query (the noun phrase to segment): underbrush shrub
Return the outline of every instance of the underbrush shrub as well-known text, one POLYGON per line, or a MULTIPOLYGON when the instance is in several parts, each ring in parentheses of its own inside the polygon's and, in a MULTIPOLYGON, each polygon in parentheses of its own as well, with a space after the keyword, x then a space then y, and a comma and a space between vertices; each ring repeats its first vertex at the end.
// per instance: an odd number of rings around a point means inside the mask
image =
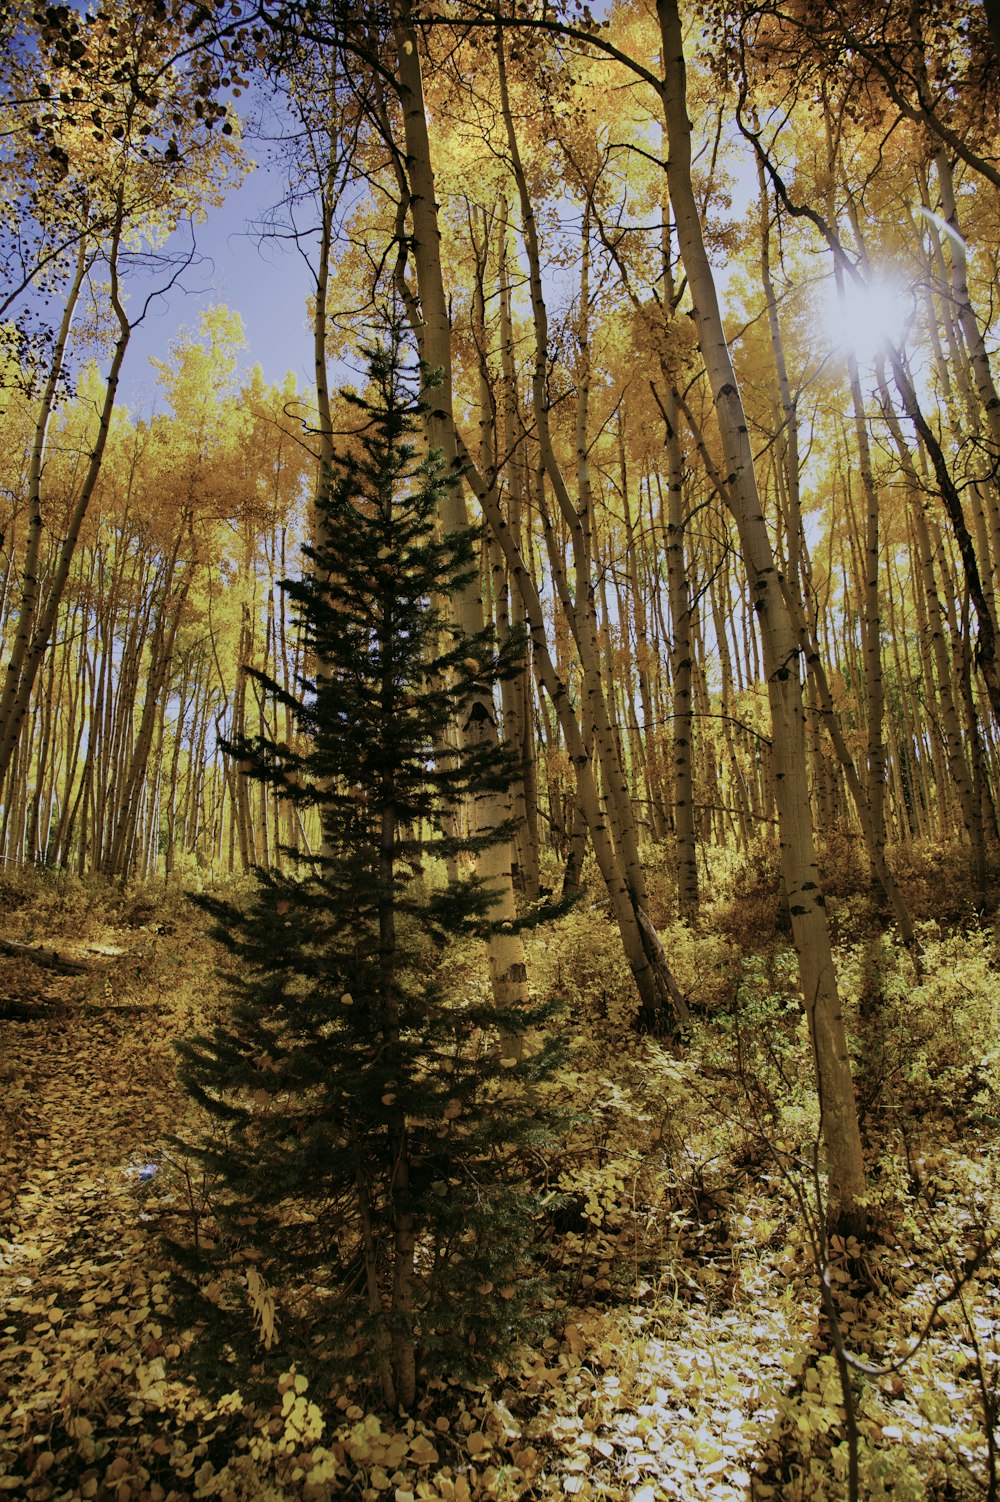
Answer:
POLYGON ((9 864, 0 866, 0 901, 6 914, 12 914, 37 899, 41 883, 45 878, 44 874, 32 868, 9 864))
MULTIPOLYGON (((204 931, 207 926, 188 899, 190 888, 184 885, 155 878, 145 882, 133 883, 121 894, 119 910, 122 925, 135 929, 153 927, 163 932, 189 932, 204 931)), ((235 891, 245 884, 247 878, 235 875, 218 884, 221 890, 235 891)))
POLYGON ((711 845, 702 851, 702 858, 707 867, 705 887, 716 904, 725 904, 753 892, 765 892, 776 894, 780 886, 780 854, 776 842, 765 834, 744 847, 711 845))
POLYGON ((798 992, 798 968, 794 950, 770 948, 758 954, 746 954, 739 963, 728 1003, 715 1015, 711 1027, 705 1031, 703 1045, 707 1064, 732 1082, 735 1108, 746 1122, 750 1136, 764 1130, 811 1136, 814 1130, 814 1109, 811 1076, 806 1066, 809 1055, 808 1025, 798 992), (741 1100, 749 1110, 740 1110, 741 1100))
POLYGON ((556 924, 549 925, 542 936, 526 936, 532 973, 541 996, 560 996, 572 1027, 581 1030, 600 1049, 606 1049, 609 1041, 630 1032, 637 1008, 634 986, 616 926, 592 894, 593 886, 588 886, 586 893, 556 924))
POLYGON ((712 912, 712 924, 740 950, 746 952, 755 951, 770 940, 781 945, 786 941, 781 937, 783 892, 778 849, 771 841, 760 841, 728 865, 724 884, 719 888, 712 912))
POLYGON ((996 1176, 991 1164, 976 1163, 965 1153, 949 1148, 920 1157, 918 1181, 899 1193, 884 1238, 862 1251, 854 1242, 819 1246, 802 1218, 787 1233, 781 1271, 789 1280, 780 1298, 788 1310, 789 1342, 782 1359, 786 1377, 775 1380, 765 1399, 774 1415, 754 1477, 753 1497, 839 1502, 845 1497, 971 1500, 996 1494, 996 1454, 986 1440, 997 1419, 996 1176), (858 1471, 857 1492, 848 1487, 852 1427, 858 1471), (848 1422, 845 1381, 849 1383, 853 1425, 848 1422), (847 1363, 837 1360, 838 1338, 847 1363))
MULTIPOLYGON (((978 906, 968 845, 959 839, 946 842, 919 841, 889 847, 887 857, 898 882, 905 895, 914 919, 954 926, 968 924, 974 917, 978 906)), ((1000 879, 1000 870, 995 854, 988 857, 988 879, 995 893, 1000 879)))
MULTIPOLYGON (((844 1422, 843 1394, 834 1356, 813 1350, 794 1357, 789 1366, 794 1379, 790 1388, 777 1390, 771 1395, 776 1414, 764 1443, 764 1464, 760 1464, 753 1490, 754 1498, 788 1502, 840 1502, 847 1495, 848 1445, 843 1436, 844 1422)), ((904 1446, 883 1440, 883 1428, 893 1421, 875 1384, 861 1381, 856 1399, 859 1434, 858 1463, 860 1496, 867 1502, 926 1502, 946 1480, 945 1470, 936 1457, 918 1456, 904 1446)))
MULTIPOLYGON (((126 948, 130 939, 121 936, 121 930, 147 930, 154 934, 177 934, 183 942, 197 942, 207 929, 206 921, 194 912, 183 891, 156 878, 124 886, 94 873, 82 876, 60 869, 10 867, 0 870, 0 906, 7 916, 10 935, 28 941, 62 940, 85 943, 101 942, 114 936, 126 948)), ((234 892, 245 878, 230 878, 221 889, 234 892)))
POLYGON ((869 866, 863 838, 859 830, 841 828, 824 832, 821 837, 819 858, 824 894, 827 898, 844 898, 858 893, 865 895, 870 891, 869 866))
MULTIPOLYGON (((542 995, 555 994, 566 1003, 571 1055, 537 1091, 574 1113, 574 1126, 558 1152, 548 1154, 545 1166, 551 1211, 548 1235, 564 1287, 602 1301, 617 1300, 643 1274, 658 1280, 670 1262, 677 1214, 695 1214, 704 1193, 702 1164, 719 1159, 718 1121, 706 1111, 696 1081, 702 1062, 697 1046, 679 1048, 635 1031, 635 990, 614 923, 586 894, 576 906, 530 942, 532 970, 542 995)), ((676 921, 660 931, 668 957, 681 986, 707 1007, 717 1005, 728 985, 729 941, 707 938, 676 921)))
POLYGON ((116 924, 121 903, 121 891, 97 876, 82 877, 68 871, 36 867, 5 867, 0 875, 0 900, 4 912, 14 918, 11 928, 14 936, 28 941, 70 937, 86 941, 99 939, 116 924))
POLYGON ((739 965, 739 949, 729 934, 711 929, 702 929, 677 920, 663 926, 659 932, 673 973, 692 1012, 707 1015, 715 1014, 729 1004, 732 996, 734 977, 739 965))
POLYGON ((936 923, 924 923, 919 930, 922 952, 920 981, 915 978, 913 963, 893 932, 838 952, 843 996, 852 1013, 850 1031, 854 1040, 856 1081, 861 1108, 893 1118, 915 1120, 930 1113, 949 1116, 956 1121, 971 1121, 998 1113, 998 1064, 1000 1060, 1000 1019, 996 1005, 1000 956, 995 935, 982 925, 944 934, 936 923))
POLYGON ((613 1059, 582 1049, 538 1089, 542 1099, 551 1092, 553 1100, 574 1112, 574 1127, 558 1153, 550 1153, 546 1164, 551 1210, 547 1235, 563 1295, 605 1303, 630 1298, 642 1276, 659 1280, 669 1269, 674 1223, 680 1206, 687 1213, 692 1207, 692 1165, 716 1156, 715 1149, 701 1150, 697 1094, 688 1089, 697 1063, 675 1057, 655 1039, 628 1033, 613 1059))
MULTIPOLYGON (((532 948, 532 970, 542 993, 557 994, 564 1002, 573 1021, 604 1048, 609 1038, 634 1031, 638 1003, 633 980, 623 952, 619 930, 591 886, 586 887, 581 898, 532 948)), ((738 947, 729 933, 695 927, 675 918, 656 922, 670 968, 692 1010, 709 1013, 724 1005, 732 990, 734 968, 738 965, 738 947)))

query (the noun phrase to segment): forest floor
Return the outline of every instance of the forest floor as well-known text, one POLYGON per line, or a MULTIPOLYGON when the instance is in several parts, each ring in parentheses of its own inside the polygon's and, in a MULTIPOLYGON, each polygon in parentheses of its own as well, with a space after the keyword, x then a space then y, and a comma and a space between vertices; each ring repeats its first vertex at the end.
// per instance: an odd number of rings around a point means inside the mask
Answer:
MULTIPOLYGON (((808 1061, 787 947, 763 880, 745 889, 696 934, 663 917, 665 938, 699 1017, 684 1047, 660 1045, 627 1027, 628 987, 601 904, 584 901, 537 945, 537 984, 564 994, 578 1049, 562 1087, 586 1106, 586 1120, 546 1170, 566 1197, 543 1235, 552 1278, 550 1335, 484 1388, 436 1383, 409 1417, 377 1412, 359 1392, 333 1390, 304 1350, 277 1341, 242 1370, 228 1345, 205 1360, 204 1333, 182 1313, 160 1237, 189 1222, 199 1195, 166 1142, 194 1110, 176 1082, 172 1041, 203 1025, 216 1000, 212 946, 183 900, 121 895, 54 877, 6 878, 3 939, 42 942, 106 968, 65 976, 17 955, 0 958, 0 1493, 32 1499, 108 1498, 120 1502, 282 1498, 497 1499, 845 1499, 852 1439, 862 1499, 997 1498, 1000 1359, 998 940, 994 929, 962 915, 924 921, 924 974, 870 923, 858 893, 831 900, 871 1168, 873 1238, 865 1245, 824 1244, 808 1061), (852 1370, 848 1416, 837 1346, 878 1372, 852 1370)), ((940 906, 948 872, 920 872, 925 910, 940 906)))

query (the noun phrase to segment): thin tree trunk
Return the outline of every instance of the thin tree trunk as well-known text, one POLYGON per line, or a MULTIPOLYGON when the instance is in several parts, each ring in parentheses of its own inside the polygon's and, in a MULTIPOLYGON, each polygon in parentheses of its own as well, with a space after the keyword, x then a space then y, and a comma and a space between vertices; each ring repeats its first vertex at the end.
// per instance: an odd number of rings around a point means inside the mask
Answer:
MULTIPOLYGON (((392 16, 404 127, 407 172, 413 233, 412 245, 420 307, 422 353, 428 369, 440 371, 440 384, 429 390, 428 438, 432 447, 439 449, 458 480, 457 443, 453 408, 450 328, 441 259, 436 193, 424 103, 418 37, 412 22, 410 0, 394 0, 392 16)), ((478 873, 494 894, 489 918, 496 926, 488 944, 492 990, 498 1006, 506 1011, 528 1004, 526 955, 520 934, 500 928, 515 918, 511 843, 508 839, 491 843, 477 858, 478 873)), ((468 705, 461 733, 470 743, 482 738, 494 744, 499 739, 491 697, 482 696, 468 705)), ((477 635, 484 627, 481 595, 474 581, 451 601, 457 624, 468 635, 477 635)), ((477 797, 474 812, 477 833, 490 833, 511 816, 508 796, 477 797)), ((447 488, 442 504, 442 523, 446 531, 460 531, 469 525, 464 495, 459 483, 447 488)))
POLYGON ((39 576, 43 527, 42 508, 42 488, 48 433, 59 381, 64 369, 67 344, 88 264, 86 235, 80 241, 74 275, 68 293, 39 407, 27 476, 28 527, 24 562, 21 572, 21 601, 11 654, 6 670, 0 705, 0 788, 8 769, 22 724, 34 676, 30 671, 39 595, 39 576))
MULTIPOLYGON (((0 788, 16 744, 41 660, 49 642, 82 525, 99 477, 116 399, 121 369, 132 329, 121 301, 118 273, 118 261, 124 209, 119 194, 117 217, 108 254, 110 299, 119 330, 113 352, 95 438, 78 498, 72 509, 44 608, 33 623, 37 591, 37 577, 29 582, 30 609, 22 608, 15 653, 11 659, 0 705, 0 788)), ((54 382, 50 379, 45 399, 48 408, 40 433, 36 435, 37 463, 33 454, 33 483, 40 529, 40 490, 46 429, 54 393, 54 382)), ((73 309, 68 302, 57 361, 60 370, 73 309)), ((83 242, 71 301, 74 306, 82 280, 83 242)))
POLYGON ((733 369, 691 179, 691 130, 686 101, 686 68, 677 0, 657 0, 664 68, 663 103, 669 146, 668 181, 681 255, 691 291, 701 348, 715 403, 729 478, 726 490, 738 526, 754 609, 760 623, 772 724, 772 752, 783 874, 816 1068, 822 1131, 828 1162, 831 1218, 846 1231, 862 1232, 866 1225, 864 1165, 846 1034, 815 852, 807 774, 802 687, 799 674, 799 646, 778 578, 754 472, 746 417, 733 369))
POLYGON ((699 892, 694 804, 694 782, 692 676, 693 657, 690 592, 684 546, 683 462, 678 427, 678 413, 672 390, 665 392, 664 415, 666 422, 667 486, 667 580, 673 644, 671 655, 672 701, 671 737, 673 752, 674 786, 673 806, 678 874, 678 902, 681 917, 692 922, 698 917, 699 892))

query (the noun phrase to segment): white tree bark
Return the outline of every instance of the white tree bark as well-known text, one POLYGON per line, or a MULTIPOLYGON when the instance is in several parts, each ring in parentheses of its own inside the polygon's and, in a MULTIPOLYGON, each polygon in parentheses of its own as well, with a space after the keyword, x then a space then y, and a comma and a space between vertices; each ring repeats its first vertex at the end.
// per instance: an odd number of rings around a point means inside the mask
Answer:
POLYGON ((681 255, 691 291, 702 354, 713 395, 727 467, 725 490, 738 530, 753 603, 760 623, 772 725, 772 755, 783 875, 814 1055, 823 1135, 829 1174, 829 1213, 842 1229, 858 1232, 865 1230, 865 1181, 861 1142, 846 1036, 815 849, 807 774, 805 725, 798 639, 783 592, 762 510, 743 405, 728 348, 713 273, 709 262, 691 176, 691 129, 686 100, 686 68, 677 0, 656 0, 662 43, 663 79, 662 96, 669 146, 668 181, 681 255))
MULTIPOLYGON (((400 0, 392 9, 402 107, 412 230, 411 244, 419 299, 422 355, 429 369, 438 374, 439 383, 429 389, 428 439, 432 447, 439 449, 457 477, 458 466, 453 404, 450 329, 442 266, 438 212, 416 31, 411 22, 409 0, 400 0)), ((494 931, 488 942, 492 991, 499 1008, 525 1006, 529 998, 524 947, 519 933, 494 931)), ((477 861, 478 874, 494 893, 489 916, 492 923, 508 923, 516 917, 510 839, 501 839, 483 850, 477 861)), ((479 582, 474 579, 451 603, 457 625, 470 636, 482 631, 485 622, 479 582)), ((492 698, 481 697, 469 704, 462 732, 466 739, 498 737, 492 698)), ((510 818, 510 797, 498 794, 477 798, 473 815, 477 834, 493 830, 510 818)), ((442 525, 446 531, 458 531, 470 525, 462 487, 457 483, 448 488, 442 507, 442 525)))

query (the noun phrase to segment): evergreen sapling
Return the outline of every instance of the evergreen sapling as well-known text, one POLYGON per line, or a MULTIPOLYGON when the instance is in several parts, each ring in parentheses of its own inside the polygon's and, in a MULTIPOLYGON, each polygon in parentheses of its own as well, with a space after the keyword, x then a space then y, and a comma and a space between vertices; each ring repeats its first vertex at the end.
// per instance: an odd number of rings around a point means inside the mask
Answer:
POLYGON ((534 1089, 553 1069, 560 1047, 551 1039, 515 1060, 503 1040, 539 1034, 550 1009, 536 1004, 506 1015, 485 997, 447 994, 438 976, 446 947, 489 933, 490 892, 466 867, 484 841, 510 837, 508 825, 484 834, 460 834, 462 805, 510 786, 514 763, 497 737, 476 736, 461 752, 450 749, 449 728, 517 669, 518 642, 497 651, 489 633, 467 638, 448 619, 446 599, 477 573, 479 538, 471 531, 440 536, 436 520, 443 487, 454 482, 435 452, 420 460, 415 441, 422 412, 398 327, 367 352, 368 392, 347 398, 359 418, 358 432, 322 486, 303 578, 283 583, 295 606, 314 670, 291 697, 264 677, 261 684, 290 709, 301 733, 299 752, 262 737, 229 748, 253 774, 319 815, 323 846, 287 874, 258 872, 252 898, 242 906, 206 899, 231 960, 225 973, 233 1010, 214 1032, 179 1045, 185 1084, 220 1124, 208 1141, 190 1148, 217 1182, 218 1258, 286 1289, 286 1310, 302 1300, 353 1370, 365 1367, 389 1405, 412 1405, 421 1373, 481 1371, 527 1333, 540 1305, 532 1254, 536 1201, 521 1167, 524 1147, 548 1140, 553 1124, 534 1089))

